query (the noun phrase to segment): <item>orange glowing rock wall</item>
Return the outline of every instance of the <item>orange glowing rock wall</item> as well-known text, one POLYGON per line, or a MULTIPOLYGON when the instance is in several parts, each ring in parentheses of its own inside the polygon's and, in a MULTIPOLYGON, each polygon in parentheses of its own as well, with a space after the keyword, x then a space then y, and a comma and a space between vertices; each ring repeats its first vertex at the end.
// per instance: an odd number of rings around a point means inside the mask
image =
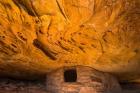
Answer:
POLYGON ((140 77, 140 69, 139 71, 140 63, 140 24, 140 0, 50 0, 31 0, 0 0, 0 75, 5 76, 24 78, 32 77, 31 79, 39 77, 43 75, 60 67, 67 66, 75 66, 77 65, 88 66, 103 72, 109 72, 116 75, 119 79, 123 80, 127 80, 136 79, 140 77))

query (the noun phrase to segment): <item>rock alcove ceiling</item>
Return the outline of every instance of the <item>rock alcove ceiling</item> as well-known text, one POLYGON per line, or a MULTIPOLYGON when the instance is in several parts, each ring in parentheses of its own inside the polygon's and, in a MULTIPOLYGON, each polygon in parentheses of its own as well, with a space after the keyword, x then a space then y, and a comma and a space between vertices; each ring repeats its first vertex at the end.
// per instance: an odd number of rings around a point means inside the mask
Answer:
POLYGON ((4 76, 8 77, 33 80, 44 76, 48 73, 54 71, 59 68, 65 67, 76 66, 83 66, 92 68, 102 72, 110 73, 117 77, 119 81, 133 81, 138 82, 140 77, 140 28, 140 0, 50 0, 0 0, 0 76, 4 77, 4 76))

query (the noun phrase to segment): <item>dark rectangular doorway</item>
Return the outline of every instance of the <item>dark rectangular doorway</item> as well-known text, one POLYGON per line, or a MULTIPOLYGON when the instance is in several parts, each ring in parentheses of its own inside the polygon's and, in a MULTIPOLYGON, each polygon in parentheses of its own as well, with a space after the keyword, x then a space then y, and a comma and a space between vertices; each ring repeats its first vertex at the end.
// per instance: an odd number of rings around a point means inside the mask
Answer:
POLYGON ((77 73, 76 69, 67 69, 69 70, 65 70, 64 73, 64 81, 67 82, 76 82, 77 80, 77 73))

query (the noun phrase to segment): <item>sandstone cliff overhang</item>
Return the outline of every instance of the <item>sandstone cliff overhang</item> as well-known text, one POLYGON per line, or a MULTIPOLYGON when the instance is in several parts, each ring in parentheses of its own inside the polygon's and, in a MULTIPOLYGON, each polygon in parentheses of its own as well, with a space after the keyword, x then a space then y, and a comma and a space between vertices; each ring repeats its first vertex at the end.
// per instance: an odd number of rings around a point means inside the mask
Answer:
POLYGON ((30 0, 0 0, 0 75, 20 78, 24 78, 28 79, 29 77, 32 79, 43 76, 47 73, 61 67, 78 66, 76 65, 87 66, 96 69, 100 71, 112 73, 116 76, 121 80, 131 80, 140 78, 140 35, 140 0, 50 0, 30 0))

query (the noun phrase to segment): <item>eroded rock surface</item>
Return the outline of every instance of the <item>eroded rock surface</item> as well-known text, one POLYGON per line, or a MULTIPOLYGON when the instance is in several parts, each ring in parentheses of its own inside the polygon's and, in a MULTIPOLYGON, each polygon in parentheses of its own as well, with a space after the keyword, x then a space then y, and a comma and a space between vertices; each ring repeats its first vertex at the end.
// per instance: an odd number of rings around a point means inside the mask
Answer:
POLYGON ((28 81, 18 80, 8 79, 4 79, 0 78, 0 93, 50 93, 46 91, 43 83, 39 81, 40 82, 32 81, 28 81))
POLYGON ((100 71, 112 73, 122 80, 129 80, 136 79, 140 77, 140 69, 139 71, 140 63, 140 29, 139 31, 140 23, 140 0, 50 0, 31 0, 0 0, 0 75, 24 78, 32 77, 32 79, 43 75, 58 68, 65 66, 73 66, 80 65, 87 66, 91 67, 100 71))
MULTIPOLYGON (((46 91, 45 87, 46 88, 45 84, 41 81, 27 81, 11 79, 4 79, 0 78, 0 93, 51 93, 48 91, 46 91)), ((136 84, 125 84, 125 87, 124 84, 122 90, 124 91, 121 93, 140 93, 140 85, 138 84, 134 85, 136 84)), ((92 90, 91 88, 86 88, 82 88, 83 91, 84 89, 88 90, 84 93, 88 93, 87 91, 91 89, 92 90)), ((93 93, 91 92, 89 92, 89 93, 93 93)), ((120 93, 119 91, 118 93, 120 93)), ((70 87, 70 84, 69 85, 70 87)))

